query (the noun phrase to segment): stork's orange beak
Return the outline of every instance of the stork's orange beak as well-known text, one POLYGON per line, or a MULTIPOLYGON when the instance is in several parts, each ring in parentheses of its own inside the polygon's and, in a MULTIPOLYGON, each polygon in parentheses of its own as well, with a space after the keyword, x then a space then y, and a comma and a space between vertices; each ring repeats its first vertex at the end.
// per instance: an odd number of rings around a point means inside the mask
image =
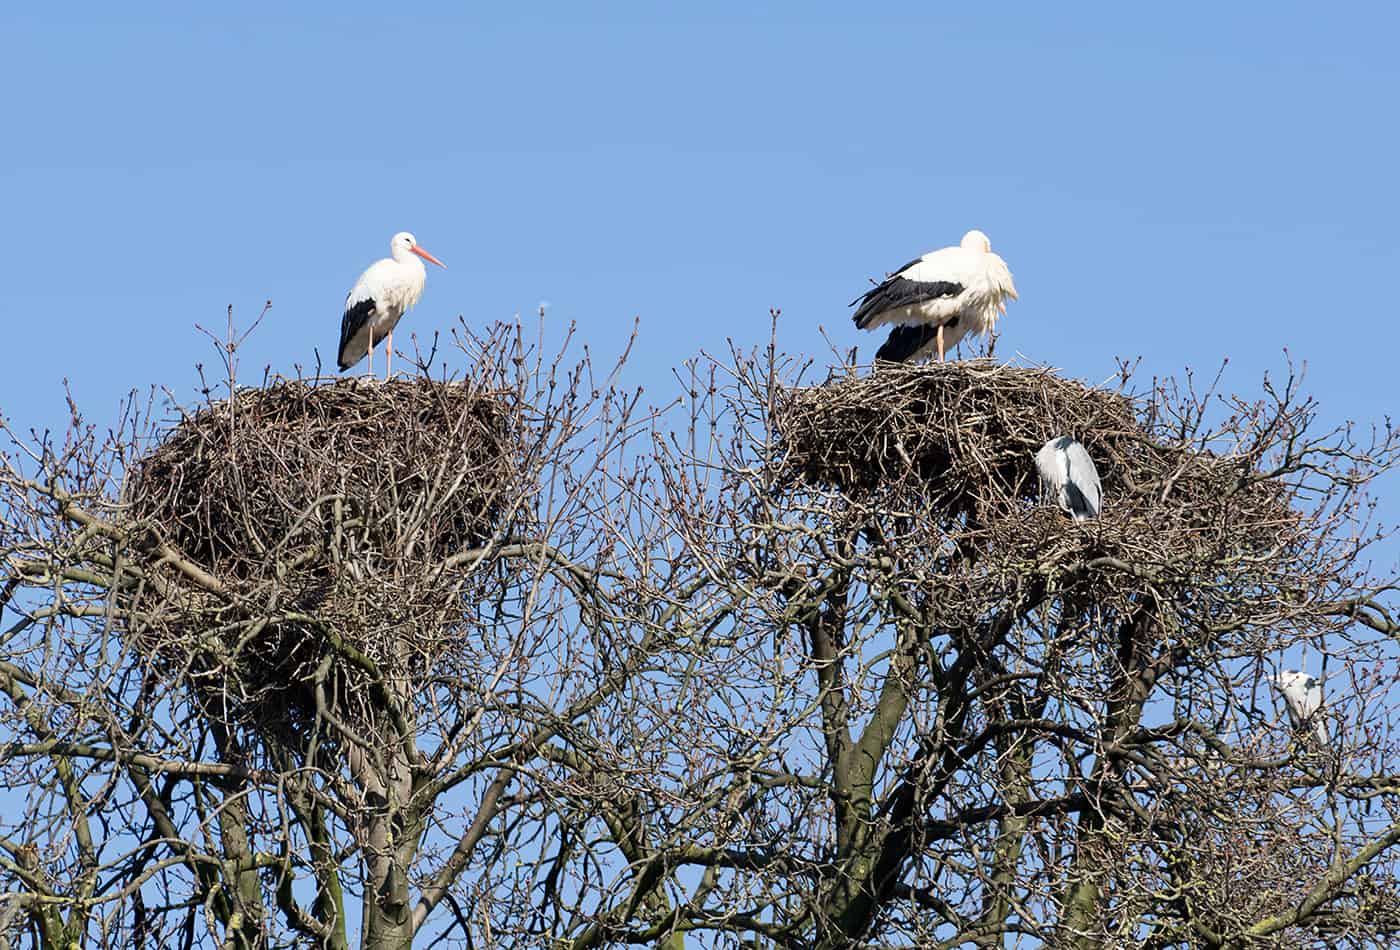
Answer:
POLYGON ((419 246, 415 245, 410 248, 411 252, 434 264, 445 269, 447 266, 431 254, 419 246))

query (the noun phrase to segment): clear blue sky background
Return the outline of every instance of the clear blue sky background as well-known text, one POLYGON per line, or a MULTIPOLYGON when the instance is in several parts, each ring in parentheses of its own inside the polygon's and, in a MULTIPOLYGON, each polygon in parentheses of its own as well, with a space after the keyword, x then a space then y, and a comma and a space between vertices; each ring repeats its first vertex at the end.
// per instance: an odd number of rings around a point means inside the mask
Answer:
POLYGON ((700 350, 766 339, 768 307, 781 307, 780 344, 825 357, 820 328, 869 357, 878 341, 852 329, 847 302, 883 272, 979 226, 1012 266, 1020 292, 999 345, 1097 382, 1112 373, 1114 355, 1143 356, 1146 373, 1210 370, 1229 355, 1231 383, 1250 393, 1287 348, 1302 360, 1328 419, 1378 420, 1395 405, 1397 316, 1390 280, 1400 266, 1398 10, 1387 4, 978 5, 898 4, 687 5, 425 4, 10 4, 0 13, 6 110, 0 172, 5 212, 0 247, 5 337, 0 410, 20 425, 62 425, 61 379, 70 378, 81 405, 103 422, 120 392, 157 383, 192 393, 193 362, 214 356, 192 324, 220 325, 228 303, 247 319, 270 297, 275 307, 245 353, 245 378, 333 358, 344 292, 401 228, 452 266, 432 273, 424 299, 402 328, 418 332, 530 313, 545 300, 552 325, 577 320, 584 340, 611 353, 640 316, 642 333, 628 380, 665 399, 672 365, 700 350))

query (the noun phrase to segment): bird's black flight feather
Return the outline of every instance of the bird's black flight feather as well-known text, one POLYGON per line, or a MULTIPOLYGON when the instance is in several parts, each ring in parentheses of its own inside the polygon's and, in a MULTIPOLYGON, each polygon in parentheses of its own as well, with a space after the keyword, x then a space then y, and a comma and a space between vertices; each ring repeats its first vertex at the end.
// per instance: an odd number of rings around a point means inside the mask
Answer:
POLYGON ((860 304, 853 316, 853 320, 858 328, 863 329, 878 315, 892 309, 909 306, 931 300, 955 297, 965 290, 962 284, 950 281, 915 281, 894 275, 856 300, 851 305, 860 304))
MULTIPOLYGON (((925 346, 934 341, 937 334, 938 326, 923 324, 914 326, 895 326, 886 341, 876 353, 875 359, 893 362, 906 362, 925 346)), ((942 326, 951 327, 957 324, 956 318, 942 326)))
POLYGON ((373 318, 376 308, 376 303, 371 297, 356 302, 348 307, 343 315, 338 353, 338 362, 342 371, 348 368, 350 364, 346 362, 344 356, 346 348, 355 335, 373 318))

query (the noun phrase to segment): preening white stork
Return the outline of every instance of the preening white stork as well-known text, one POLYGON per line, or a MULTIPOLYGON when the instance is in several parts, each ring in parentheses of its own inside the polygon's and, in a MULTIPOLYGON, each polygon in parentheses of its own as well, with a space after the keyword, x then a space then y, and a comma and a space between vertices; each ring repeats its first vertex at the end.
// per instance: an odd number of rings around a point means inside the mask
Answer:
POLYGON ((445 268, 445 264, 419 246, 411 233, 399 232, 391 240, 391 257, 377 261, 364 271, 346 298, 338 354, 339 368, 344 371, 369 354, 368 373, 373 374, 373 355, 375 341, 384 340, 386 350, 386 380, 391 370, 393 329, 405 313, 419 301, 426 279, 426 270, 419 257, 445 268))
POLYGON ((990 334, 1000 314, 1005 314, 1005 298, 1018 299, 1012 276, 1004 260, 991 252, 989 239, 982 231, 970 230, 958 246, 933 251, 903 266, 886 280, 851 303, 859 306, 852 317, 858 329, 872 329, 888 324, 897 324, 875 358, 899 363, 925 357, 936 350, 939 360, 968 333, 990 334))
POLYGON ((1278 675, 1273 684, 1283 697, 1288 714, 1295 730, 1301 729, 1312 720, 1315 734, 1320 742, 1326 744, 1329 740, 1329 734, 1322 716, 1318 714, 1323 704, 1322 684, 1318 678, 1300 671, 1284 670, 1278 675))
POLYGON ((1036 454, 1035 460, 1044 493, 1052 495, 1060 508, 1071 515, 1077 521, 1086 521, 1097 517, 1101 509, 1102 490, 1099 475, 1092 459, 1082 444, 1067 436, 1059 436, 1049 440, 1036 454))

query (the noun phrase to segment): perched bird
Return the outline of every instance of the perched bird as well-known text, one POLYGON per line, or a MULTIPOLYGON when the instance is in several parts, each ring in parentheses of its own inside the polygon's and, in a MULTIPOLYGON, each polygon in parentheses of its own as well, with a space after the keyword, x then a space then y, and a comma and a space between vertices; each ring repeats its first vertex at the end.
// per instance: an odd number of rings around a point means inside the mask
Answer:
POLYGON ((391 257, 377 261, 364 271, 346 298, 338 354, 339 368, 344 371, 369 354, 368 373, 373 374, 373 355, 375 342, 383 339, 386 349, 386 379, 391 369, 393 329, 402 317, 420 298, 426 279, 426 270, 419 257, 445 268, 445 264, 419 246, 411 233, 399 232, 391 240, 391 257))
POLYGON ((1273 682, 1274 687, 1282 694, 1291 721, 1295 730, 1305 727, 1311 719, 1317 739, 1324 744, 1329 741, 1329 734, 1322 716, 1318 714, 1323 702, 1322 687, 1319 679, 1309 674, 1298 671, 1286 670, 1281 672, 1273 682))
POLYGON ((888 324, 897 324, 877 353, 875 359, 902 362, 926 357, 936 350, 939 360, 968 333, 991 334, 1000 313, 1005 314, 1005 298, 1018 299, 1011 273, 1002 258, 991 252, 989 238, 981 231, 971 230, 963 238, 959 246, 932 251, 902 267, 889 278, 851 303, 858 306, 852 318, 859 329, 872 329, 888 324))
POLYGON ((1099 475, 1092 459, 1082 444, 1067 436, 1059 436, 1049 440, 1036 454, 1035 460, 1044 493, 1053 495, 1058 506, 1078 521, 1086 521, 1098 517, 1101 509, 1102 490, 1099 475))

